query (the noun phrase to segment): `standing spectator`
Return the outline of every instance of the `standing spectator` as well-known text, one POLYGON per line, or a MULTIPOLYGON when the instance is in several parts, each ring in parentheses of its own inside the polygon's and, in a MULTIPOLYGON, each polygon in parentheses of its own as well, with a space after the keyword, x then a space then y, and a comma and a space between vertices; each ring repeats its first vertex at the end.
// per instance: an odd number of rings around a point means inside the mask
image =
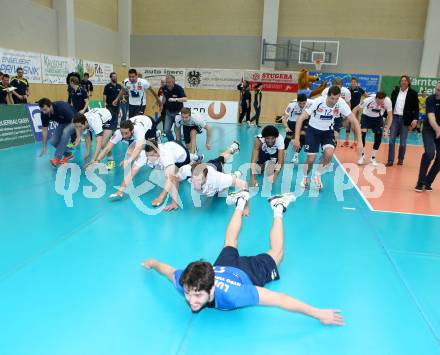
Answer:
POLYGON ((239 123, 242 124, 243 119, 246 115, 246 120, 249 126, 250 122, 251 102, 250 83, 246 80, 245 79, 244 81, 240 83, 237 87, 238 90, 240 90, 240 102, 241 100, 240 106, 240 110, 239 123))
POLYGON ((83 79, 80 84, 85 88, 88 95, 89 96, 91 97, 93 93, 93 85, 91 81, 89 79, 89 75, 88 73, 84 73, 83 79))
POLYGON ((12 91, 13 91, 9 83, 10 78, 8 74, 3 74, 3 72, 1 76, 0 89, 0 104, 12 104, 14 103, 12 97, 12 91))
MULTIPOLYGON (((350 105, 351 108, 355 108, 359 105, 362 98, 367 96, 365 90, 359 86, 357 77, 352 77, 351 80, 351 85, 349 89, 351 94, 350 105)), ((346 124, 346 132, 345 141, 342 146, 344 147, 348 147, 349 146, 349 142, 351 131, 351 123, 347 121, 346 124)), ((357 145, 356 136, 357 135, 353 136, 355 137, 353 144, 351 146, 352 149, 355 149, 357 145)))
POLYGON ((255 119, 256 123, 256 126, 260 128, 261 127, 259 124, 259 119, 261 111, 262 93, 262 83, 259 83, 254 86, 255 91, 254 92, 254 98, 253 105, 255 112, 254 116, 250 120, 252 123, 255 119))
POLYGON ((426 103, 427 97, 426 90, 422 90, 421 94, 419 97, 419 119, 417 123, 417 127, 416 129, 418 133, 421 133, 421 130, 423 123, 426 119, 427 118, 426 113, 426 103))
POLYGON ((172 128, 175 121, 176 116, 180 111, 183 107, 183 102, 187 102, 187 98, 183 88, 179 85, 175 83, 175 76, 168 74, 165 79, 166 85, 162 87, 163 91, 164 99, 164 105, 163 105, 165 113, 164 124, 164 131, 167 137, 168 141, 174 141, 174 137, 172 132, 172 128))
POLYGON ((82 86, 80 86, 80 82, 76 76, 72 76, 70 79, 70 83, 68 103, 74 108, 76 112, 83 114, 88 111, 88 103, 89 101, 86 89, 82 86))
POLYGON ((2 74, 4 73, 0 71, 0 82, 1 82, 4 74, 2 74))
POLYGON ((73 122, 72 123, 75 111, 68 103, 60 101, 52 103, 48 98, 41 98, 38 102, 41 111, 42 133, 42 149, 40 153, 40 158, 44 155, 47 149, 48 131, 49 121, 57 122, 58 124, 51 138, 51 144, 56 148, 55 155, 50 161, 53 166, 57 166, 65 163, 72 159, 73 155, 67 145, 75 129, 73 122))
POLYGON ((400 79, 400 87, 396 87, 391 94, 391 98, 393 109, 393 119, 390 134, 388 160, 386 166, 393 166, 395 155, 395 143, 397 136, 400 136, 399 152, 398 157, 398 165, 403 165, 406 149, 406 147, 409 125, 414 129, 416 127, 419 114, 419 104, 417 92, 411 88, 410 78, 406 75, 402 75, 400 79))
POLYGON ((16 88, 16 90, 12 92, 12 94, 13 100, 15 104, 23 104, 27 103, 27 100, 29 96, 29 84, 27 79, 23 77, 23 68, 19 67, 16 70, 17 75, 16 76, 12 78, 10 85, 16 88))
POLYGON ((422 134, 424 146, 424 152, 421 159, 418 181, 414 191, 421 192, 425 189, 425 191, 432 191, 432 185, 440 169, 440 83, 437 83, 435 90, 435 94, 429 96, 426 100, 426 106, 427 120, 424 122, 423 127, 422 134), (428 173, 428 171, 430 164, 434 158, 434 161, 428 173))
POLYGON ((160 113, 160 117, 158 119, 156 123, 156 126, 158 126, 161 121, 163 124, 163 131, 165 127, 165 101, 166 99, 164 95, 164 88, 166 84, 166 82, 165 78, 162 78, 161 81, 160 86, 157 93, 159 99, 162 103, 162 109, 160 113))
POLYGON ((128 94, 128 101, 129 105, 128 109, 129 113, 129 118, 139 115, 144 115, 145 110, 146 106, 146 95, 145 90, 148 90, 155 98, 157 103, 161 110, 162 105, 157 95, 151 87, 149 82, 147 80, 139 78, 136 69, 133 68, 128 70, 128 78, 124 80, 123 84, 124 90, 121 91, 118 96, 114 101, 113 105, 117 105, 127 90, 128 94))
POLYGON ((115 100, 119 95, 119 94, 123 88, 121 84, 117 83, 117 75, 114 71, 110 75, 110 82, 104 87, 103 96, 103 101, 105 102, 105 106, 110 112, 112 116, 112 119, 115 119, 117 124, 120 108, 120 104, 117 100, 116 105, 114 105, 115 100))

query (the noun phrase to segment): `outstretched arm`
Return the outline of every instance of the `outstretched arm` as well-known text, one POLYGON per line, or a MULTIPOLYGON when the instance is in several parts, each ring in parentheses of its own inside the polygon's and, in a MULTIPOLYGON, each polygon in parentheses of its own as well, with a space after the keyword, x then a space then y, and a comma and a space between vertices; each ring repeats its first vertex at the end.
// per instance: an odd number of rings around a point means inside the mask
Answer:
POLYGON ((173 283, 174 281, 174 273, 176 269, 173 267, 167 264, 158 261, 154 259, 150 259, 143 262, 143 267, 147 269, 152 269, 164 276, 166 276, 169 280, 169 281, 173 283))
POLYGON ((319 309, 298 300, 290 296, 261 287, 256 287, 259 295, 259 304, 266 306, 273 306, 281 308, 291 312, 301 313, 317 319, 323 324, 328 325, 344 325, 343 317, 339 314, 341 311, 337 309, 319 309))

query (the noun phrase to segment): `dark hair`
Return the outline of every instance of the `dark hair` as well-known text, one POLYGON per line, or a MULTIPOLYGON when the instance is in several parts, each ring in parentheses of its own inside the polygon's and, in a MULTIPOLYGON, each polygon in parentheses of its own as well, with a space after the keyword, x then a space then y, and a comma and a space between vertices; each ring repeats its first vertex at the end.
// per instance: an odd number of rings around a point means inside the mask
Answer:
POLYGON ((73 122, 74 123, 80 123, 84 125, 85 124, 87 120, 85 115, 82 113, 77 113, 74 115, 73 122))
POLYGON ((111 72, 109 76, 111 79, 112 75, 116 75, 116 72, 111 72))
POLYGON ((70 84, 76 85, 80 85, 78 84, 80 83, 78 78, 76 76, 72 76, 71 78, 70 76, 70 84))
POLYGON ((136 74, 137 76, 137 70, 133 68, 132 68, 128 70, 128 74, 136 74))
POLYGON ((2 72, 0 75, 2 75, 3 78, 10 78, 9 74, 5 73, 3 74, 2 72))
POLYGON ((201 291, 205 291, 209 293, 214 285, 215 281, 215 277, 213 266, 209 262, 201 261, 196 261, 189 264, 185 269, 179 279, 179 284, 191 290, 201 291))
POLYGON ((334 96, 339 95, 341 94, 341 90, 340 87, 336 86, 334 86, 334 85, 330 87, 328 91, 328 96, 334 96))
POLYGON ((279 132, 277 128, 276 127, 272 125, 269 125, 264 127, 261 134, 264 138, 272 136, 276 138, 279 136, 279 132))
POLYGON ((357 82, 358 82, 358 81, 357 77, 351 77, 351 80, 353 80, 357 82))
POLYGON ((408 87, 411 87, 411 80, 409 76, 407 75, 402 75, 400 78, 399 83, 399 85, 403 78, 405 78, 408 82, 409 83, 408 87))
POLYGON ((307 101, 307 97, 305 93, 304 95, 302 92, 302 94, 298 94, 297 99, 298 102, 302 102, 307 101))
POLYGON ((16 72, 20 71, 18 70, 24 71, 22 67, 17 67, 16 72))
POLYGON ((146 153, 154 151, 158 152, 158 143, 156 139, 152 139, 148 140, 144 148, 146 153))
POLYGON ((45 107, 43 106, 48 106, 48 107, 52 106, 52 103, 50 99, 46 98, 41 98, 38 102, 38 106, 41 108, 45 107))
POLYGON ((377 91, 379 92, 377 92, 375 97, 378 99, 383 99, 387 96, 385 92, 377 91))
POLYGON ((202 162, 197 162, 193 164, 191 168, 191 173, 193 176, 197 176, 201 174, 202 172, 205 177, 206 177, 208 173, 208 169, 206 165, 202 162))
POLYGON ((85 78, 86 75, 89 76, 89 73, 85 72, 83 75, 85 78))
POLYGON ((3 76, 4 74, 4 73, 0 71, 0 76, 3 76))
POLYGON ((66 78, 66 83, 68 86, 70 82, 70 78, 73 77, 77 77, 79 81, 80 80, 81 80, 80 74, 77 72, 72 72, 68 74, 66 78))
POLYGON ((191 109, 188 107, 183 107, 180 112, 182 114, 187 114, 191 115, 191 109))
POLYGON ((134 127, 134 125, 132 121, 130 120, 126 120, 120 123, 120 128, 126 129, 130 129, 128 130, 133 131, 134 127))

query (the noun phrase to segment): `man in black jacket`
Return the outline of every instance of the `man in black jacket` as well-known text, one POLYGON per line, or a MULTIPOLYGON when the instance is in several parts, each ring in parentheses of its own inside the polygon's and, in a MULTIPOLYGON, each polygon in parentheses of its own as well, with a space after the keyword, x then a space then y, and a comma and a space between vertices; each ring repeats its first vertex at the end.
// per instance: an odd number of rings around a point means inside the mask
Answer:
POLYGON ((411 88, 410 78, 406 75, 400 77, 400 87, 396 87, 391 94, 391 98, 393 110, 393 120, 390 129, 389 149, 388 160, 386 166, 390 167, 394 164, 395 152, 395 142, 397 137, 400 136, 400 141, 398 157, 398 165, 403 165, 405 154, 408 131, 409 125, 413 128, 416 127, 419 114, 419 104, 417 92, 411 88))

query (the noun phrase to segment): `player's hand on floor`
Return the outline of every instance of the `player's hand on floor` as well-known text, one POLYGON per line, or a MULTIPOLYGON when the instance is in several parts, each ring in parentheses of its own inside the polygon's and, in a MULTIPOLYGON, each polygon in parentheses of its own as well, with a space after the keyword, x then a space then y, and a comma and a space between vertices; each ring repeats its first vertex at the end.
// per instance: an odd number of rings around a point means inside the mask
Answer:
POLYGON ((43 147, 40 152, 40 155, 38 156, 43 157, 45 155, 46 149, 47 148, 43 147))
POLYGON ((323 325, 337 325, 341 326, 344 325, 344 320, 341 314, 338 314, 342 311, 340 310, 328 309, 320 309, 317 317, 323 325))
POLYGON ((152 206, 156 207, 160 206, 163 202, 163 198, 162 197, 159 197, 155 198, 152 202, 152 206))
POLYGON ((178 209, 178 204, 174 202, 173 202, 165 207, 164 208, 163 210, 166 211, 172 211, 178 209))
POLYGON ((151 269, 155 261, 154 259, 149 259, 147 260, 142 263, 143 267, 147 269, 151 269))

